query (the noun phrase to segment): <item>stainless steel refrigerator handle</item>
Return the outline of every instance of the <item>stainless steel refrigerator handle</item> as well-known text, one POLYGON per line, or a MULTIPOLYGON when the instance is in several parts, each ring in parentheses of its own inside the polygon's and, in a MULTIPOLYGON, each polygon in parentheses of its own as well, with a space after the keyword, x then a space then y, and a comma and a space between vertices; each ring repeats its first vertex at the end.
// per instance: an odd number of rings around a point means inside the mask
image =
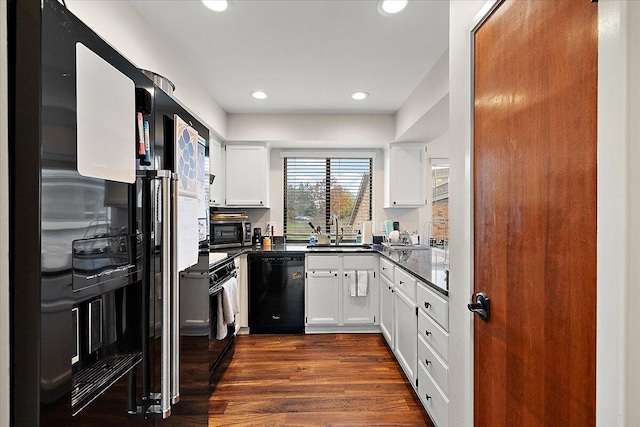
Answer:
POLYGON ((178 241, 177 237, 178 223, 178 178, 177 174, 173 174, 171 184, 172 215, 171 216, 171 231, 172 267, 171 271, 172 293, 172 319, 171 323, 172 329, 172 379, 171 400, 174 405, 180 401, 180 301, 178 259, 178 241))
POLYGON ((162 298, 162 343, 161 372, 161 409, 163 418, 169 417, 171 413, 171 381, 172 359, 171 355, 172 345, 171 315, 172 303, 171 293, 172 259, 171 245, 169 239, 172 238, 171 228, 172 224, 171 217, 171 178, 169 174, 161 176, 162 206, 162 298))

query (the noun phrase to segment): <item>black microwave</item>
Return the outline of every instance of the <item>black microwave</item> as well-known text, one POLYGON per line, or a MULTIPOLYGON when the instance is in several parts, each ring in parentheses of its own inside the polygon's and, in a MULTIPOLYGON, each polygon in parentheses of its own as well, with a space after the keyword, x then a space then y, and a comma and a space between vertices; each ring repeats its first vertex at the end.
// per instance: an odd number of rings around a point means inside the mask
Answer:
POLYGON ((236 247, 249 246, 251 245, 251 223, 244 220, 234 219, 219 219, 210 221, 210 248, 215 249, 236 247))

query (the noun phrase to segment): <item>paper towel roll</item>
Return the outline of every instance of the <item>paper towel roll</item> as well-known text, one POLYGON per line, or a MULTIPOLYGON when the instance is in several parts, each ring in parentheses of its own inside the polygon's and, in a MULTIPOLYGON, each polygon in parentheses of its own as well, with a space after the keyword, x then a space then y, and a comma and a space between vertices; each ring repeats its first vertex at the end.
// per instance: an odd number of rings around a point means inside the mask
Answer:
POLYGON ((363 243, 367 244, 371 244, 373 240, 372 229, 372 221, 364 221, 362 224, 362 231, 363 243))

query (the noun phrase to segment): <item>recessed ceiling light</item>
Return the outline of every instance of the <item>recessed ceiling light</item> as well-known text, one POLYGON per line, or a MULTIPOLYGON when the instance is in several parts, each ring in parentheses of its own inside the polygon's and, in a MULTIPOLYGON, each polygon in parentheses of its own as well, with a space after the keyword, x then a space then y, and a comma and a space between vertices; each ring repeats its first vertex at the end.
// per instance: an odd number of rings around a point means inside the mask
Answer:
POLYGON ((208 8, 212 10, 217 12, 221 12, 227 10, 228 6, 228 1, 226 0, 202 0, 202 3, 208 8))
POLYGON ((255 91, 251 93, 251 95, 252 97, 259 100, 263 100, 267 98, 267 94, 265 92, 261 91, 255 91))
POLYGON ((366 99, 369 95, 367 92, 359 91, 351 94, 352 99, 359 101, 366 99))
POLYGON ((379 0, 377 5, 377 9, 380 14, 385 16, 388 15, 395 14, 405 9, 408 4, 408 0, 379 0))

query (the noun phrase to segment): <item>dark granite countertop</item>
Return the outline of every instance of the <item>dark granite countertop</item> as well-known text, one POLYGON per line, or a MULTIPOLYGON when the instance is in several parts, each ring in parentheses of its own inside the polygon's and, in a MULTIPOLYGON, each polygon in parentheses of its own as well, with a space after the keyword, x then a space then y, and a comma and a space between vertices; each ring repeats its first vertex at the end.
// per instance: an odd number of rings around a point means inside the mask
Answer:
POLYGON ((443 295, 448 296, 448 254, 444 251, 436 248, 430 249, 390 249, 381 245, 374 245, 375 250, 383 257, 391 261, 398 266, 443 295))
POLYGON ((211 250, 211 252, 227 253, 227 258, 214 263, 218 264, 244 254, 258 254, 291 255, 295 253, 304 254, 349 253, 353 254, 370 253, 376 252, 404 270, 411 274, 431 288, 448 297, 448 260, 444 251, 437 249, 427 249, 397 248, 391 249, 382 245, 373 245, 370 249, 366 248, 357 249, 351 248, 342 249, 330 248, 308 248, 306 242, 293 244, 273 245, 268 249, 260 246, 239 247, 234 248, 211 250))

